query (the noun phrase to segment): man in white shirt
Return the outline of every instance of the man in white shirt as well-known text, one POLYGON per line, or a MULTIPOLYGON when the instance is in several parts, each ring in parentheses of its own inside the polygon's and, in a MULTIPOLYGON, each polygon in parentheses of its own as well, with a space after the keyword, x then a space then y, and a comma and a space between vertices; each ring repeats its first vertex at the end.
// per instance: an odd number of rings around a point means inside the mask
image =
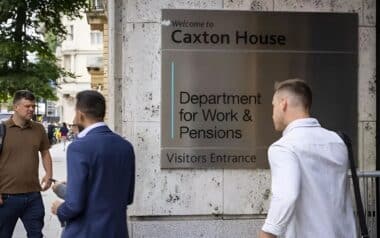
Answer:
POLYGON ((310 87, 302 80, 295 79, 284 81, 276 85, 272 103, 273 107, 273 121, 275 129, 283 133, 282 137, 270 146, 268 153, 272 179, 272 197, 267 218, 260 233, 260 238, 274 238, 278 237, 295 238, 353 238, 357 236, 348 178, 348 153, 345 144, 335 132, 324 129, 316 119, 310 117, 309 113, 312 101, 312 93, 310 87))

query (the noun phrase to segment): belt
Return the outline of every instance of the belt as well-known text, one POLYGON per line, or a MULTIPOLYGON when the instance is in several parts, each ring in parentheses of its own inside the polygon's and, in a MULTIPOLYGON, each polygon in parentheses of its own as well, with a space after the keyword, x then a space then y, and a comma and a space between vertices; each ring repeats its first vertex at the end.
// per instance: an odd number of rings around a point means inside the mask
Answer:
POLYGON ((13 194, 3 193, 0 195, 5 196, 22 196, 29 195, 37 192, 29 192, 27 193, 21 193, 13 194))

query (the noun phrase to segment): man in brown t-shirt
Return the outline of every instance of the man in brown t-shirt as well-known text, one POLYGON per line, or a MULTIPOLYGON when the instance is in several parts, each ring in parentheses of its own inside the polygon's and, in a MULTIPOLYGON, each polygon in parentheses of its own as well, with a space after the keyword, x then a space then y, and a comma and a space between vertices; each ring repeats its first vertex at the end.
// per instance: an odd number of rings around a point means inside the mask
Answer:
POLYGON ((31 120, 34 114, 36 104, 34 95, 29 91, 25 90, 21 90, 16 92, 13 100, 14 112, 13 116, 5 122, 6 134, 3 145, 3 149, 0 155, 0 238, 11 238, 17 221, 20 218, 23 223, 27 233, 28 238, 39 238, 43 237, 42 232, 44 221, 44 207, 40 192, 49 189, 51 185, 52 171, 52 159, 49 151, 50 145, 46 132, 42 125, 31 120), (42 163, 46 174, 39 183, 39 152, 41 153, 42 163))

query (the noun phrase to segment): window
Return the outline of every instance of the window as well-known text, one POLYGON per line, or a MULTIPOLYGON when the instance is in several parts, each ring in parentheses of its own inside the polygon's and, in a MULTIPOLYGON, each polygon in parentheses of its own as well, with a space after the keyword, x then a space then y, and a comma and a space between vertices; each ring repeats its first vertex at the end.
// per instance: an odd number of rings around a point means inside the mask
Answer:
POLYGON ((64 55, 64 63, 63 61, 64 65, 63 66, 65 70, 70 71, 71 71, 71 55, 64 55))
POLYGON ((94 45, 98 45, 102 44, 103 38, 102 40, 103 36, 101 31, 91 31, 91 44, 94 45))
POLYGON ((72 40, 74 39, 74 26, 72 25, 71 24, 68 28, 67 40, 73 41, 72 40))

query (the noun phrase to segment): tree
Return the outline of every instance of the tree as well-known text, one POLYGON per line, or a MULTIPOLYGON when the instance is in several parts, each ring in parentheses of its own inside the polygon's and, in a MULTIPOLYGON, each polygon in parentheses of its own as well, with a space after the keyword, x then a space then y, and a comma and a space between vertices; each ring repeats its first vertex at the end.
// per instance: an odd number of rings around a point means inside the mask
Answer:
POLYGON ((19 89, 30 89, 38 98, 53 99, 57 99, 51 86, 60 77, 74 77, 74 75, 66 71, 57 65, 57 60, 51 46, 54 45, 54 40, 63 39, 68 32, 62 22, 62 18, 66 16, 70 19, 80 17, 80 11, 87 7, 87 0, 0 0, 0 100, 4 102, 19 89), (44 40, 44 36, 48 36, 49 41, 44 40))

